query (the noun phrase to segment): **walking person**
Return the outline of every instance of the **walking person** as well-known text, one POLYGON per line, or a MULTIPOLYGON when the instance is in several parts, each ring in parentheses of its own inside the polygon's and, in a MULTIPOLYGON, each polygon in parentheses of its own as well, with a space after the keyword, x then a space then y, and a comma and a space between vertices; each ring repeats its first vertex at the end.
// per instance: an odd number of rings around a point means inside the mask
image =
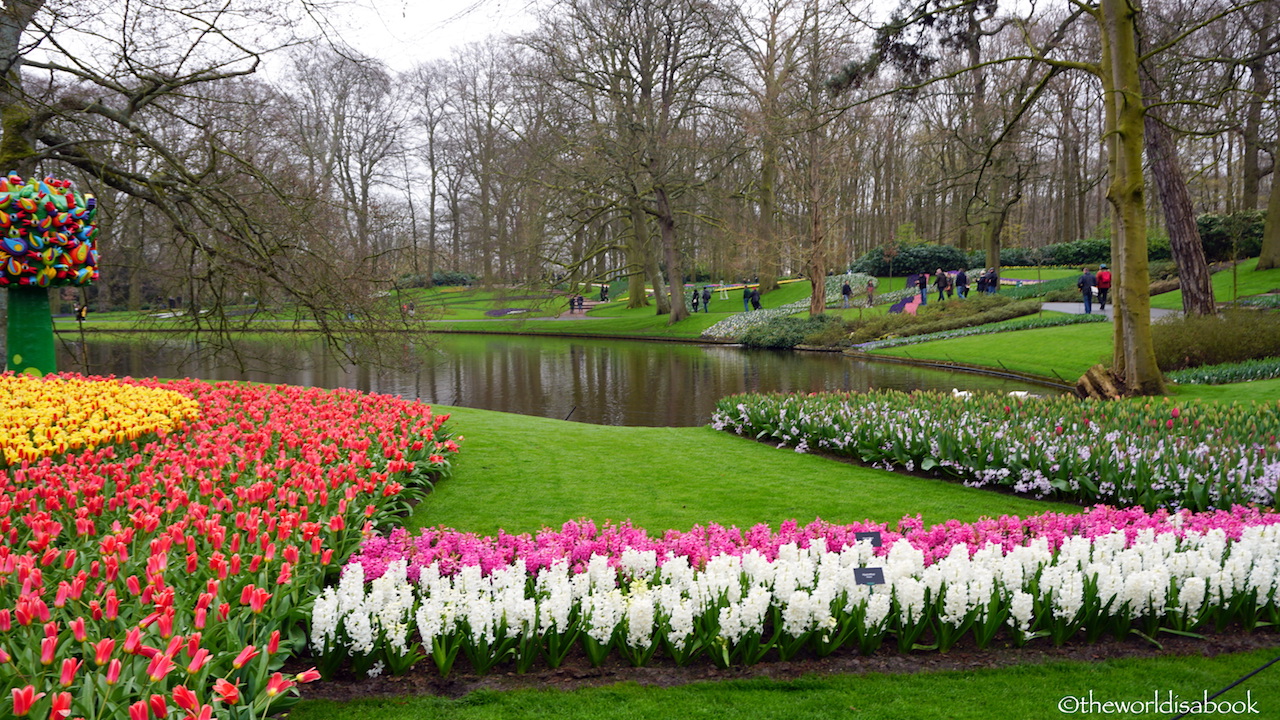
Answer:
POLYGON ((956 291, 961 299, 967 298, 969 288, 968 287, 968 278, 965 270, 962 268, 958 270, 955 280, 956 291))
POLYGON ((1096 278, 1087 266, 1082 269, 1082 275, 1077 282, 1077 287, 1081 290, 1085 314, 1091 314, 1093 296, 1096 291, 1096 278))
POLYGON ((1100 269, 1096 276, 1099 304, 1099 310, 1104 312, 1108 300, 1109 294, 1112 284, 1112 275, 1105 263, 1100 265, 1100 269))
POLYGON ((921 305, 927 305, 928 287, 928 278, 927 273, 922 272, 917 275, 917 286, 921 299, 921 305))
POLYGON ((935 275, 934 284, 938 294, 938 302, 941 303, 946 299, 945 296, 949 286, 949 279, 946 273, 943 272, 941 268, 937 268, 935 275))
POLYGON ((692 312, 697 313, 699 309, 699 300, 700 296, 699 291, 695 288, 692 293, 691 300, 692 312))
POLYGON ((752 290, 751 297, 752 310, 760 310, 762 306, 760 293, 758 287, 752 290))
POLYGON ((867 302, 867 307, 870 308, 874 306, 874 298, 876 285, 874 279, 869 278, 866 288, 867 302))
POLYGON ((712 296, 709 286, 704 286, 701 298, 702 302, 703 313, 709 312, 709 307, 712 296))
POLYGON ((841 289, 842 301, 842 308, 847 309, 851 307, 851 299, 853 291, 848 280, 846 279, 843 284, 841 289))
POLYGON ((744 312, 750 311, 751 307, 752 292, 751 288, 744 283, 743 290, 743 296, 742 296, 744 307, 744 312))

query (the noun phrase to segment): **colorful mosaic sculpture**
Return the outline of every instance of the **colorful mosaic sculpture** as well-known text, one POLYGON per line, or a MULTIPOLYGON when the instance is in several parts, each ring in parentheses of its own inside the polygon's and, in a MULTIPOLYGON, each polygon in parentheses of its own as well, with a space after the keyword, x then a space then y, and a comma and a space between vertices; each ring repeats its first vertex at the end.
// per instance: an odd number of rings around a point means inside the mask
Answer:
POLYGON ((95 217, 96 199, 74 192, 71 181, 51 179, 25 181, 15 173, 0 179, 0 286, 9 289, 7 345, 7 366, 9 370, 41 375, 56 371, 52 324, 46 289, 50 287, 88 285, 98 278, 95 217))

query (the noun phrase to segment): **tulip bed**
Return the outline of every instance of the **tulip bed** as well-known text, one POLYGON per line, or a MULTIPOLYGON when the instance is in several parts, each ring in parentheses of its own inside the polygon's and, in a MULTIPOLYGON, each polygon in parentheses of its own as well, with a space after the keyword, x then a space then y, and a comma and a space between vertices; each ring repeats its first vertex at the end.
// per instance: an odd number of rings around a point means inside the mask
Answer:
POLYGON ((306 645, 305 629, 314 597, 337 573, 336 561, 349 556, 365 534, 395 518, 447 473, 457 446, 428 406, 394 397, 315 389, 65 376, 34 380, 3 376, 0 403, 16 402, 46 419, 50 433, 88 431, 96 423, 107 429, 79 448, 38 432, 19 439, 29 454, 0 471, 0 680, 16 716, 107 718, 262 718, 297 701, 296 684, 319 678, 317 671, 282 674, 283 662, 306 645), (116 408, 81 414, 86 405, 109 406, 115 397, 116 408))
POLYGON ((484 538, 443 529, 370 538, 344 568, 338 587, 325 590, 314 606, 312 643, 324 667, 350 662, 367 673, 401 672, 427 656, 447 676, 461 653, 475 673, 503 666, 525 671, 540 663, 555 667, 577 646, 595 666, 614 652, 638 667, 650 664, 658 653, 680 666, 704 657, 720 667, 807 655, 823 656, 842 650, 870 654, 891 638, 899 650, 948 649, 967 636, 981 649, 1000 639, 1019 646, 1041 637, 1059 645, 1072 639, 1187 634, 1237 623, 1246 629, 1280 621, 1280 516, 1245 507, 1202 513, 1098 508, 1079 516, 1050 514, 923 527, 918 518, 905 518, 895 530, 879 525, 784 524, 776 533, 764 525, 745 531, 714 526, 652 538, 639 528, 570 523, 558 531, 484 538), (880 532, 881 546, 857 534, 880 532), (865 578, 866 569, 878 569, 882 577, 865 578))
POLYGON ((1021 399, 992 395, 955 396, 932 393, 878 391, 865 394, 741 395, 719 400, 711 425, 716 428, 794 448, 851 457, 889 469, 932 471, 963 480, 967 485, 1000 487, 1035 496, 1154 509, 1163 507, 1202 510, 1247 503, 1274 504, 1280 469, 1280 402, 1223 405, 1165 399, 1142 402, 1083 402, 1071 397, 1021 399))

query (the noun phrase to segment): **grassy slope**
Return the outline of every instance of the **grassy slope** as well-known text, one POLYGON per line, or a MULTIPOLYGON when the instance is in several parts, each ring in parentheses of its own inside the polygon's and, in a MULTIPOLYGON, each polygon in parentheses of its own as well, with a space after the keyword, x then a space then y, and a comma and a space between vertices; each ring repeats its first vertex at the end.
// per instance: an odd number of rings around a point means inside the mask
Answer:
POLYGON ((1093 365, 1110 362, 1113 329, 1111 323, 1086 324, 957 338, 874 351, 870 354, 955 362, 1005 369, 1073 382, 1093 365))
POLYGON ((743 527, 792 519, 808 522, 816 517, 843 523, 870 519, 893 523, 905 515, 921 513, 927 523, 1010 514, 1022 515, 1052 509, 1073 513, 1077 507, 1059 504, 1050 505, 937 480, 909 477, 783 450, 707 428, 653 428, 600 426, 472 409, 436 407, 450 412, 453 431, 467 437, 454 477, 440 484, 435 493, 419 505, 409 523, 414 527, 440 525, 482 533, 532 531, 579 518, 627 520, 654 533, 712 522, 743 527))
MULTIPOLYGON (((1258 259, 1254 258, 1238 265, 1235 274, 1230 270, 1221 271, 1211 276, 1215 299, 1219 302, 1230 302, 1236 298, 1265 293, 1280 287, 1280 268, 1261 271, 1255 270, 1258 259)), ((1180 290, 1155 296, 1151 300, 1152 307, 1182 310, 1182 294, 1180 290)))
MULTIPOLYGON (((1058 707, 1064 697, 1092 697, 1096 701, 1143 702, 1175 695, 1175 701, 1194 702, 1217 691, 1275 657, 1275 649, 1214 657, 1129 659, 1094 662, 1061 662, 996 669, 896 675, 885 674, 814 676, 787 682, 759 679, 699 683, 671 688, 647 687, 631 683, 566 692, 550 689, 503 692, 482 691, 457 699, 430 697, 369 700, 346 703, 304 702, 291 713, 292 720, 386 720, 444 718, 463 720, 530 718, 581 719, 612 718, 681 718, 714 720, 799 719, 900 720, 904 718, 946 718, 954 720, 988 720, 992 718, 1067 718, 1058 707)), ((1265 717, 1272 713, 1280 695, 1280 674, 1271 669, 1220 696, 1217 702, 1240 703, 1251 699, 1260 714, 1193 715, 1189 717, 1265 717)), ((1120 717, 1171 717, 1168 712, 1105 715, 1098 706, 1089 715, 1120 717)))

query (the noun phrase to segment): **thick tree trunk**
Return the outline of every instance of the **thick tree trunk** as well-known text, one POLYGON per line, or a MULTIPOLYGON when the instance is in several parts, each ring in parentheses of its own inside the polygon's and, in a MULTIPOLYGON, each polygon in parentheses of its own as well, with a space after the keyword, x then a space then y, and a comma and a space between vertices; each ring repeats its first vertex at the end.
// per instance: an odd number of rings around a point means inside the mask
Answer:
POLYGON ((647 256, 649 244, 646 217, 638 199, 633 199, 630 204, 629 215, 631 230, 630 238, 626 246, 627 264, 630 271, 628 278, 628 308, 639 308, 649 304, 645 291, 645 269, 648 264, 647 256))
MULTIPOLYGON (((1216 309, 1210 275, 1201 240, 1195 220, 1192 203, 1178 161, 1175 142, 1168 128, 1149 110, 1145 118, 1145 142, 1152 173, 1164 212, 1173 256, 1179 270, 1184 312, 1190 315, 1210 315, 1216 313, 1216 309)), ((1158 102, 1159 93, 1153 80, 1148 74, 1143 81, 1144 93, 1150 103, 1158 102)))
POLYGON ((1104 72, 1103 83, 1107 102, 1114 107, 1114 156, 1108 198, 1115 212, 1119 251, 1120 278, 1116 292, 1117 339, 1121 357, 1115 360, 1128 392, 1141 395, 1165 394, 1164 379, 1156 363, 1150 329, 1150 305, 1143 167, 1142 162, 1145 111, 1139 74, 1136 27, 1136 8, 1125 0, 1102 0, 1102 34, 1108 39, 1104 49, 1109 55, 1108 72, 1104 72))
POLYGON ((655 188, 655 195, 657 216, 670 286, 671 306, 667 324, 673 324, 688 317, 689 313, 683 297, 684 287, 682 267, 677 238, 674 215, 665 188, 659 186, 655 188))
POLYGON ((1272 25, 1276 10, 1276 4, 1272 2, 1260 3, 1259 10, 1262 14, 1259 23, 1260 29, 1255 32, 1254 59, 1248 63, 1252 84, 1249 100, 1246 106, 1245 119, 1242 131, 1243 150, 1242 171, 1241 210, 1246 211, 1256 210, 1259 203, 1259 184, 1263 173, 1259 160, 1260 155, 1263 151, 1262 132, 1263 106, 1271 92, 1271 80, 1267 70, 1267 62, 1274 40, 1272 25))
MULTIPOLYGON (((1280 181, 1273 177, 1269 199, 1260 256, 1256 268, 1258 270, 1280 267, 1280 181)), ((1277 140, 1277 151, 1280 151, 1280 140, 1277 140)))
POLYGON ((778 288, 777 280, 780 270, 780 249, 777 243, 775 228, 775 202, 777 175, 777 150, 776 143, 770 135, 771 129, 766 129, 762 144, 760 212, 760 244, 761 252, 758 262, 759 291, 764 294, 778 288))
POLYGON ((810 230, 810 242, 807 272, 811 282, 811 294, 809 312, 810 317, 823 314, 825 310, 825 279, 827 267, 826 261, 825 242, 821 205, 816 193, 812 200, 810 230))

